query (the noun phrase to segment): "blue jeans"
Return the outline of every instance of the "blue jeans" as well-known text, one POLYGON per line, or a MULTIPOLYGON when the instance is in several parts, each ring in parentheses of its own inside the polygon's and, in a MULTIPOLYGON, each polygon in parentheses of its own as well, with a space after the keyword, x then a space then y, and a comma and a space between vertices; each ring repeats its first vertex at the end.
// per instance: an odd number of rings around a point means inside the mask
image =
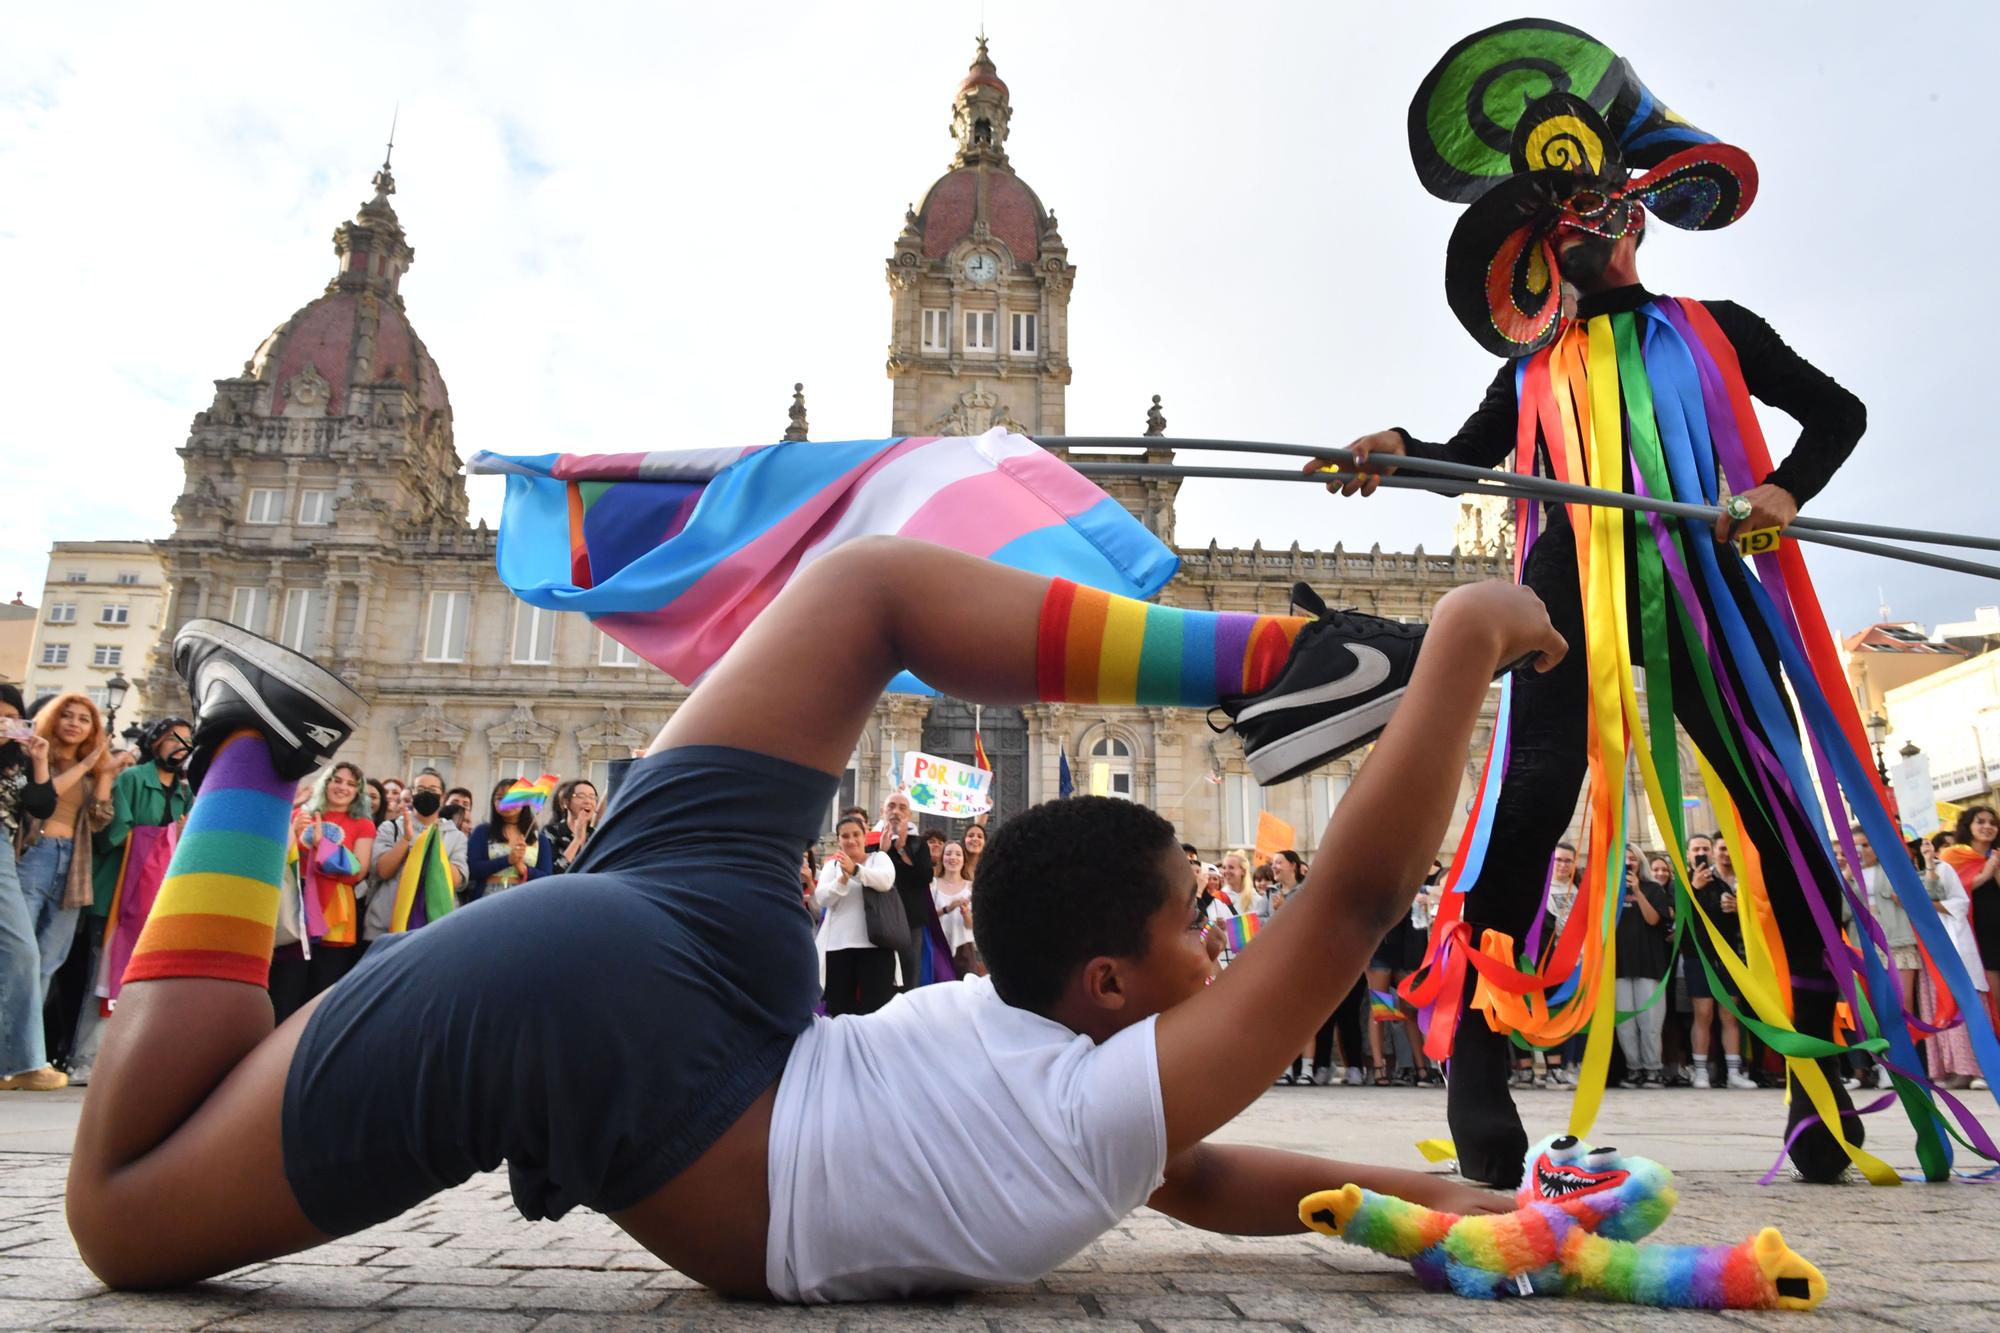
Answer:
POLYGON ((21 889, 33 920, 39 955, 40 987, 36 1000, 38 1013, 53 978, 66 959, 74 941, 79 908, 62 908, 74 849, 74 839, 44 837, 20 856, 18 870, 21 889))
POLYGON ((42 1068, 47 1062, 41 1010, 40 951, 35 935, 33 914, 20 884, 11 838, 0 825, 0 1078, 42 1068))
POLYGON ((107 1019, 101 1018, 101 1001, 94 991, 101 960, 104 920, 93 916, 88 933, 89 966, 86 975, 86 987, 67 1062, 72 1084, 77 1085, 86 1083, 99 1051, 107 1019))

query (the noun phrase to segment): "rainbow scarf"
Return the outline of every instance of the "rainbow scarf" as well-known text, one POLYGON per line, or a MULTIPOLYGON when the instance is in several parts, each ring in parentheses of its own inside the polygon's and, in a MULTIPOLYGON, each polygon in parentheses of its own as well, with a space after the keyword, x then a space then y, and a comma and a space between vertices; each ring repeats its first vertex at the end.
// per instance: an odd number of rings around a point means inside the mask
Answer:
MULTIPOLYGON (((1422 967, 1400 990, 1420 1010, 1432 1059, 1450 1054, 1468 967, 1478 974, 1470 1005, 1494 1028, 1547 1048, 1589 1029, 1569 1133, 1587 1135, 1600 1104, 1615 1026, 1615 931, 1626 820, 1624 776, 1635 762, 1658 826, 1670 830, 1681 928, 1704 930, 1711 946, 1694 954, 1714 980, 1714 957, 1749 1007, 1722 1002, 1786 1061, 1804 1093, 1860 1170, 1878 1185, 1899 1181, 1888 1165, 1845 1140, 1831 1087, 1814 1061, 1849 1049, 1796 1031, 1790 973, 1755 848, 1714 764, 1755 794, 1786 840, 1790 863, 1846 895, 1856 922, 1851 946, 1818 893, 1806 894, 1842 1000, 1860 1020, 1859 1048, 1876 1052, 1918 1134, 1918 1157, 1929 1180, 1950 1174, 1950 1134, 1985 1157, 2000 1155, 1969 1110, 1926 1077, 1882 932, 1837 865, 1860 866, 1841 803, 1829 814, 1820 793, 1835 794, 1877 847, 1901 841, 1799 547, 1787 542, 1743 570, 1753 604, 1746 612, 1724 580, 1724 562, 1742 558, 1713 542, 1703 525, 1604 507, 1570 506, 1587 635, 1588 684, 1589 875, 1554 942, 1517 957, 1514 941, 1494 931, 1475 941, 1464 918, 1464 890, 1475 882, 1494 832, 1495 803, 1507 764, 1511 682, 1505 686, 1476 811, 1462 837, 1422 967), (1730 743, 1725 754, 1696 757, 1699 772, 1738 871, 1744 946, 1739 954, 1688 891, 1682 783, 1669 665, 1669 636, 1678 636, 1693 664, 1701 699, 1730 743), (1767 671, 1753 636, 1759 629, 1777 643, 1783 679, 1767 671), (1650 705, 1642 719, 1634 678, 1643 667, 1650 705), (1805 735, 1789 720, 1786 689, 1798 702, 1805 735), (1942 1097, 1960 1128, 1937 1109, 1942 1097)), ((1623 490, 1628 465, 1636 493, 1714 505, 1722 480, 1737 494, 1757 484, 1772 467, 1733 348, 1700 303, 1661 297, 1638 309, 1573 323, 1554 343, 1518 366, 1518 472, 1533 473, 1539 437, 1559 480, 1623 490)), ((1957 1001, 1982 1067, 2000 1069, 2000 1044, 1914 870, 1899 857, 1883 863, 1923 946, 1957 1001)), ((1517 573, 1536 537, 1540 507, 1516 502, 1517 573)))
POLYGON ((351 946, 358 941, 359 912, 353 886, 362 877, 357 859, 345 844, 345 834, 338 825, 316 821, 302 828, 290 853, 300 877, 303 914, 302 936, 309 943, 316 940, 332 946, 351 946))
POLYGON ((406 857, 399 877, 389 930, 394 933, 417 929, 450 913, 456 904, 443 846, 442 825, 434 825, 417 837, 406 857))
POLYGON ((519 779, 496 801, 496 809, 502 813, 513 813, 526 809, 538 814, 552 797, 559 783, 557 776, 545 773, 535 780, 519 779))

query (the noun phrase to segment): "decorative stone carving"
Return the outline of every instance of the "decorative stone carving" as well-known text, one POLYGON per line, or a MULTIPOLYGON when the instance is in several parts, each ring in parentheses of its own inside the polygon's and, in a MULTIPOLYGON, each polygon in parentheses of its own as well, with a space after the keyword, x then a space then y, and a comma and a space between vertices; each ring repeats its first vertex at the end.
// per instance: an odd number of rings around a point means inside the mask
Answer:
POLYGON ((784 441, 804 441, 808 439, 808 428, 807 411, 803 394, 803 384, 795 382, 793 399, 788 412, 789 423, 782 436, 784 441))
POLYGON ((1511 559, 1514 540, 1513 501, 1500 496, 1476 496, 1461 499, 1454 527, 1454 538, 1458 552, 1463 555, 1511 559))
POLYGON ((633 749, 641 749, 650 744, 652 737, 641 727, 626 720, 622 706, 617 704, 607 704, 599 720, 575 731, 575 739, 580 753, 586 761, 626 757, 633 749))
POLYGON ((1162 408, 1162 396, 1156 393, 1152 398, 1152 405, 1147 411, 1145 437, 1164 437, 1167 423, 1162 408))
POLYGON ((997 394, 985 389, 976 380, 973 387, 960 394, 952 409, 937 419, 925 434, 948 436, 979 436, 998 425, 1017 434, 1027 434, 1030 429, 1012 417, 1009 407, 1001 402, 997 394))
POLYGON ((330 386, 311 360, 290 379, 286 388, 286 409, 288 413, 294 408, 311 411, 323 411, 329 402, 330 386))
POLYGON ((557 728, 537 721, 530 705, 524 702, 516 704, 512 713, 505 722, 488 728, 486 732, 489 745, 496 756, 513 757, 528 757, 547 754, 559 736, 557 728))
POLYGON ((424 710, 416 719, 398 725, 394 732, 405 755, 416 754, 445 756, 457 759, 467 732, 465 728, 446 718, 437 700, 428 700, 424 710))

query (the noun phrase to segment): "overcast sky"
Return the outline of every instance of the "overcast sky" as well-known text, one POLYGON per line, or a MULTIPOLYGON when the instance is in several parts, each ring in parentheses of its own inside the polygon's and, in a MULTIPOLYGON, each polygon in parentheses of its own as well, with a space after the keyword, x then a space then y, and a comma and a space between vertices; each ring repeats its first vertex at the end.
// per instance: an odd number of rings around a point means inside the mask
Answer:
MULTIPOLYGON (((1446 435, 1477 400, 1494 367, 1448 313, 1439 276, 1455 209, 1421 190, 1408 164, 1403 115, 1415 83, 1453 39, 1522 10, 1510 4, 900 2, 895 4, 345 5, 11 6, 0 61, 0 430, 8 498, 0 593, 38 598, 51 540, 166 536, 189 422, 272 328, 317 295, 333 271, 330 232, 364 200, 398 101, 397 207, 418 255, 403 288, 411 317, 448 379, 460 453, 667 448, 769 441, 782 429, 792 381, 806 382, 815 439, 878 437, 889 430, 888 297, 882 271, 904 211, 949 164, 949 105, 982 19, 1014 105, 1009 157, 1060 220, 1078 275, 1071 311, 1071 432, 1135 433, 1157 391, 1176 434, 1339 442, 1390 424, 1446 435)), ((1643 270, 1656 290, 1742 301, 1868 402, 1870 433, 1812 513, 1963 531, 2000 531, 1990 414, 1994 183, 1986 168, 1996 21, 1990 4, 1923 5, 1920 21, 1887 20, 1879 3, 1682 3, 1671 6, 1542 6, 1625 53, 1669 106, 1756 156, 1764 190, 1745 221, 1714 235, 1652 229, 1643 270)), ((1424 495, 1338 502, 1309 487, 1191 483, 1179 509, 1182 542, 1448 549, 1453 505, 1424 495)), ((1881 596, 1899 619, 1955 619, 2000 600, 2000 585, 1831 552, 1812 561, 1837 628, 1870 622, 1881 596)), ((498 518, 498 484, 472 483, 474 515, 498 518)), ((1780 453, 1795 433, 1774 411, 1764 419, 1780 453)))

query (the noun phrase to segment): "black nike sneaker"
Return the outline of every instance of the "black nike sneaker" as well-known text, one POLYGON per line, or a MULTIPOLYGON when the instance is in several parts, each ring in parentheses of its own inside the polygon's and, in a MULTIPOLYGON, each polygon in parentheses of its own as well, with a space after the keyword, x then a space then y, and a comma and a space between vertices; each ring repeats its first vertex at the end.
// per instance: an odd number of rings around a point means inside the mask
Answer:
POLYGON ((186 624, 174 639, 173 662, 195 705, 195 724, 186 769, 190 783, 197 789, 217 749, 229 735, 246 728, 258 732, 267 742, 276 771, 286 779, 302 779, 326 763, 366 717, 366 702, 351 687, 301 654, 228 623, 199 618, 186 624))
POLYGON ((1227 697, 1218 706, 1241 739, 1252 776, 1264 787, 1287 781, 1377 738, 1406 690, 1427 626, 1393 621, 1350 610, 1332 610, 1302 581, 1292 591, 1292 612, 1314 617, 1299 632, 1285 665, 1271 685, 1257 694, 1227 697))

